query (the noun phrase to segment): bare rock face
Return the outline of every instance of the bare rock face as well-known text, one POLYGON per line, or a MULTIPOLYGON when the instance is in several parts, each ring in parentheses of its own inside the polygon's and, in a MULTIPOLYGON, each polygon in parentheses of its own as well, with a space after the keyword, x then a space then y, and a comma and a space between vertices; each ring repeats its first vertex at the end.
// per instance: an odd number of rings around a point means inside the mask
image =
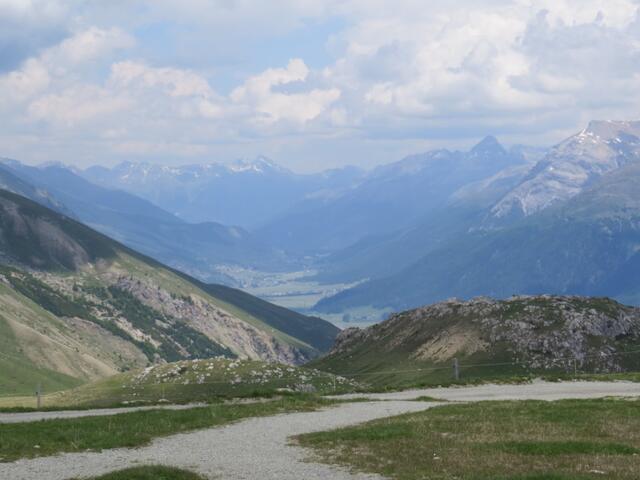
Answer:
POLYGON ((560 369, 571 370, 576 367, 595 372, 621 372, 630 361, 640 364, 640 308, 628 307, 606 298, 594 298, 570 296, 517 296, 500 301, 482 297, 467 301, 451 300, 397 314, 386 321, 365 329, 350 328, 341 332, 329 356, 338 355, 348 358, 355 350, 361 351, 364 345, 369 352, 404 354, 410 359, 430 361, 434 363, 448 363, 453 357, 462 358, 480 353, 487 358, 497 355, 512 359, 531 369, 560 369))
POLYGON ((309 359, 299 350, 278 340, 271 335, 241 320, 214 304, 206 298, 198 295, 182 296, 176 296, 155 284, 135 278, 121 275, 114 282, 115 286, 130 293, 141 302, 151 308, 185 323, 220 344, 226 346, 238 355, 244 358, 289 364, 301 364, 309 359))

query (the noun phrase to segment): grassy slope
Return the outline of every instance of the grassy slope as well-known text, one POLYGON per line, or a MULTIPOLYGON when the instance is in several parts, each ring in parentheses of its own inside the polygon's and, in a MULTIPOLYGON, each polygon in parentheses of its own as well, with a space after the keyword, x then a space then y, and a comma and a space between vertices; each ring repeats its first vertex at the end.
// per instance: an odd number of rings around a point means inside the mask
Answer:
POLYGON ((183 403, 198 401, 209 401, 221 398, 259 396, 270 396, 278 393, 279 389, 298 391, 312 390, 321 393, 342 393, 354 390, 355 385, 345 379, 311 369, 253 361, 217 358, 205 360, 182 361, 121 374, 78 387, 74 389, 52 394, 43 398, 43 407, 67 407, 71 406, 90 407, 113 406, 127 404, 140 404, 164 402, 183 403))
MULTIPOLYGON (((366 339, 348 350, 323 357, 309 363, 310 367, 355 379, 376 389, 383 388, 399 388, 440 385, 455 383, 452 361, 422 360, 415 359, 414 355, 420 343, 393 346, 393 333, 389 334, 381 339, 366 339)), ((498 364, 514 362, 514 357, 503 348, 495 348, 490 352, 480 351, 470 355, 466 355, 460 369, 460 383, 467 383, 488 378, 510 378, 527 374, 527 370, 518 366, 498 364), (468 367, 464 365, 483 365, 490 363, 490 367, 468 367)), ((448 324, 449 319, 441 319, 440 323, 432 320, 425 328, 434 333, 448 324)))
POLYGON ((368 342, 363 344, 349 354, 326 357, 309 363, 308 366, 350 378, 376 389, 392 388, 393 389, 424 386, 473 383, 489 379, 498 380, 513 380, 530 375, 530 371, 517 365, 501 365, 514 361, 513 357, 503 350, 497 350, 491 353, 479 352, 466 357, 460 367, 460 377, 458 382, 454 379, 452 362, 421 361, 412 359, 405 352, 383 352, 375 345, 368 342), (489 365, 471 367, 464 365, 489 365))
POLYGON ((35 422, 8 424, 0 424, 0 461, 8 462, 23 458, 32 458, 46 456, 64 452, 100 451, 104 449, 127 447, 137 447, 147 445, 155 438, 198 429, 214 427, 249 417, 273 415, 293 411, 310 411, 322 406, 331 405, 332 401, 314 397, 288 397, 266 402, 243 404, 217 404, 180 411, 160 410, 126 413, 110 416, 50 420, 35 422))
POLYGON ((33 395, 39 383, 45 392, 55 391, 74 387, 82 383, 78 379, 36 365, 19 349, 14 333, 0 313, 0 396, 33 395))
POLYGON ((7 368, 0 369, 0 396, 32 395, 37 383, 42 383, 44 392, 55 391, 76 386, 86 381, 112 374, 116 372, 112 357, 116 356, 112 342, 116 339, 106 331, 100 330, 99 336, 89 340, 73 330, 69 325, 19 292, 0 283, 0 349, 0 360, 7 368), (111 350, 104 346, 109 344, 113 346, 111 350), (97 347, 102 341, 102 348, 97 347))
POLYGON ((364 425, 328 432, 315 433, 299 437, 302 445, 314 448, 318 456, 326 462, 343 464, 361 471, 374 472, 400 480, 416 480, 428 477, 433 480, 570 480, 607 479, 628 480, 637 479, 640 449, 640 400, 568 400, 556 402, 523 401, 519 402, 485 402, 437 407, 424 412, 375 421, 364 425))

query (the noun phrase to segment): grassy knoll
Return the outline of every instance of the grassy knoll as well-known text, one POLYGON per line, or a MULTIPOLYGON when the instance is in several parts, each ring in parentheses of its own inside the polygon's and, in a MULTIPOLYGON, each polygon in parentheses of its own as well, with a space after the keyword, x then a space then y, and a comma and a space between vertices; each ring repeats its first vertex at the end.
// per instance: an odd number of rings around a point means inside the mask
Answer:
MULTIPOLYGON (((346 379, 308 368, 246 360, 233 360, 220 357, 214 359, 175 362, 117 375, 69 390, 54 393, 43 398, 44 408, 69 407, 103 407, 163 403, 182 403, 241 397, 266 397, 287 393, 328 393, 353 391, 357 385, 346 379)), ((13 405, 0 402, 0 407, 25 406, 21 401, 13 405)))
POLYGON ((161 466, 145 466, 126 469, 91 478, 86 480, 204 480, 204 477, 185 470, 161 466))
POLYGON ((298 438, 302 445, 313 448, 316 456, 326 462, 342 464, 360 471, 375 472, 400 480, 428 479, 491 480, 540 480, 637 479, 640 468, 640 400, 566 400, 555 402, 526 401, 518 402, 484 402, 460 405, 447 405, 422 412, 375 421, 360 426, 305 435, 298 438))
POLYGON ((640 348, 637 325, 632 321, 622 323, 621 318, 638 318, 638 311, 606 298, 540 296, 536 297, 515 297, 504 300, 474 299, 467 302, 452 300, 396 314, 385 321, 362 329, 352 329, 343 333, 330 353, 309 363, 315 368, 352 378, 376 388, 404 388, 422 385, 442 385, 454 383, 453 360, 459 360, 461 382, 467 383, 544 375, 569 377, 576 372, 640 372, 640 348), (616 336, 593 333, 599 331, 604 332, 616 325, 627 332, 616 336), (580 348, 569 347, 573 339, 580 348), (580 327, 573 321, 581 317, 580 327))
POLYGON ((8 424, 0 424, 0 461, 7 462, 22 458, 31 458, 51 455, 62 452, 95 451, 123 447, 137 447, 148 444, 153 438, 205 428, 213 427, 250 417, 272 415, 280 413, 298 411, 310 411, 322 406, 330 405, 334 402, 316 397, 297 395, 265 402, 237 404, 217 404, 180 411, 158 410, 136 412, 107 416, 49 420, 35 422, 8 424))

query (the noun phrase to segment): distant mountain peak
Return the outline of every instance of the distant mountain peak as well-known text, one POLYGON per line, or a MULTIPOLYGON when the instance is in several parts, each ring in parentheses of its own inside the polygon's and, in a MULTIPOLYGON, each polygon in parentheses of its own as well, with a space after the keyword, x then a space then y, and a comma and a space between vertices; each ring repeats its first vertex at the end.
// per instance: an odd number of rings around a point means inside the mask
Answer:
POLYGON ((629 163, 640 160, 640 121, 606 121, 591 121, 585 129, 561 142, 549 151, 547 155, 534 166, 529 175, 514 189, 495 205, 492 211, 496 218, 509 218, 513 215, 517 216, 533 214, 561 201, 567 200, 575 196, 596 179, 629 163))
POLYGON ((505 155, 508 153, 504 148, 494 136, 490 135, 485 137, 477 144, 471 149, 470 153, 477 156, 498 155, 505 155))
POLYGON ((265 156, 261 155, 252 160, 241 159, 237 160, 230 165, 229 168, 232 172, 247 172, 264 173, 268 171, 273 171, 283 173, 289 172, 288 170, 275 163, 274 161, 265 156))
POLYGON ((625 134, 640 137, 640 121, 624 121, 602 120, 596 120, 589 122, 588 127, 578 134, 579 137, 590 136, 605 140, 612 140, 621 134, 625 134))

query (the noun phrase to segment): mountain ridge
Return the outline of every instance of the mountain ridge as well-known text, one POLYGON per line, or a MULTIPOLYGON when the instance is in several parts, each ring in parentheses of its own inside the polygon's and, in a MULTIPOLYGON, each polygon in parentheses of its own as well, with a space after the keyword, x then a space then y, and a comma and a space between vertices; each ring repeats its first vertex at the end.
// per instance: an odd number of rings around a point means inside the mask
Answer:
POLYGON ((307 317, 269 304, 232 289, 225 289, 225 298, 215 297, 217 285, 208 286, 134 251, 76 221, 15 194, 0 189, 0 264, 4 265, 0 277, 0 323, 17 337, 24 363, 41 369, 47 367, 72 378, 87 380, 149 363, 223 355, 299 364, 316 355, 330 343, 339 329, 321 319, 307 317), (306 333, 304 341, 292 335, 302 330, 306 333), (84 338, 84 347, 77 346, 80 338, 84 338), (54 349, 51 338, 57 339, 54 349))
MULTIPOLYGON (((556 202, 528 216, 517 215, 498 224, 486 220, 491 217, 492 205, 476 201, 477 212, 464 229, 453 230, 440 242, 430 245, 429 240, 437 230, 429 229, 419 232, 414 243, 420 240, 431 249, 421 258, 388 276, 381 275, 357 286, 320 301, 316 307, 319 311, 332 312, 367 306, 401 309, 415 307, 426 302, 436 302, 452 296, 468 298, 483 294, 503 298, 513 294, 543 294, 548 293, 610 296, 629 303, 640 304, 640 284, 633 271, 638 262, 637 247, 640 243, 640 189, 637 184, 640 180, 638 137, 618 137, 613 138, 623 153, 620 158, 610 156, 611 148, 596 141, 597 148, 605 148, 604 164, 609 165, 605 172, 596 176, 568 198, 556 202)), ((534 179, 546 168, 544 160, 535 165, 514 190, 534 179)), ((458 220, 454 210, 446 209, 442 216, 458 220)), ((615 124, 603 123, 605 131, 615 130, 615 124)), ((477 200, 481 190, 470 197, 477 200)), ((569 143, 577 140, 572 136, 569 143)))

